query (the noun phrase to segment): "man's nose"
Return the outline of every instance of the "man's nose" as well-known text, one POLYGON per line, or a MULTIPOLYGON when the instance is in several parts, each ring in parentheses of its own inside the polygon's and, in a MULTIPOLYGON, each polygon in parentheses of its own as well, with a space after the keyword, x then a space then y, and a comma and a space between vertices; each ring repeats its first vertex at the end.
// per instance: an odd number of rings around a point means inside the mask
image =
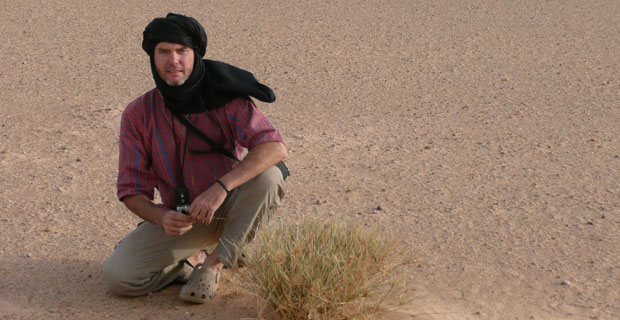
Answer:
POLYGON ((180 55, 178 53, 174 52, 169 56, 169 63, 176 64, 178 64, 180 61, 180 55))

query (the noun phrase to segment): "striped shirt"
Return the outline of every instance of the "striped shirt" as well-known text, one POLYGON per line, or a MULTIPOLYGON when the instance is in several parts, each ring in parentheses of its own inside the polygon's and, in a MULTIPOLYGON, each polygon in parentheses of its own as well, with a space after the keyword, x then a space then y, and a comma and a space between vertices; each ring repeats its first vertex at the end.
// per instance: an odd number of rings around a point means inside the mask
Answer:
MULTIPOLYGON (((117 195, 120 200, 129 195, 144 195, 153 200, 155 187, 159 190, 164 206, 170 209, 174 209, 174 188, 183 184, 189 191, 190 202, 238 164, 237 162, 218 152, 206 153, 197 153, 190 150, 207 151, 212 149, 205 141, 190 131, 165 107, 161 93, 157 89, 153 89, 130 103, 126 108, 121 118, 119 167, 117 185, 117 195)), ((220 108, 186 116, 193 125, 216 143, 222 145, 240 160, 245 148, 249 149, 266 142, 284 141, 281 134, 273 127, 265 116, 247 99, 237 98, 220 108)))

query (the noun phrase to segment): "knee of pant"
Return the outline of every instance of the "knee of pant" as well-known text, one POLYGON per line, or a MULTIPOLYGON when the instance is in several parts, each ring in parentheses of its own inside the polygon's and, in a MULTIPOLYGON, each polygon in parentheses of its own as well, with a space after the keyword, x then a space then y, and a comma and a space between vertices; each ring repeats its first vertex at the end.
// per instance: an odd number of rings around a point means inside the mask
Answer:
POLYGON ((282 175, 279 169, 274 167, 268 169, 264 172, 255 177, 252 182, 252 187, 267 193, 275 192, 280 198, 283 196, 282 183, 282 175))
POLYGON ((116 295, 123 296, 128 296, 137 295, 134 288, 130 285, 130 275, 126 273, 127 268, 121 263, 114 263, 114 257, 112 256, 106 260, 103 265, 103 269, 102 273, 103 283, 106 290, 116 295))

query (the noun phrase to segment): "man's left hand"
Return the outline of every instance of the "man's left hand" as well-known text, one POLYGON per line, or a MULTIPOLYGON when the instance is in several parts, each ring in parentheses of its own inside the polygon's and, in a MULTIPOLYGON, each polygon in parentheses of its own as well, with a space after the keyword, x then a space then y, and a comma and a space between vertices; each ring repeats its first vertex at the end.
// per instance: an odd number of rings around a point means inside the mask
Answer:
MULTIPOLYGON (((286 148, 282 142, 265 142, 254 147, 236 167, 220 178, 220 181, 230 190, 242 185, 278 162, 286 158, 287 155, 286 148)), ((189 210, 190 215, 194 221, 202 222, 207 225, 211 223, 215 212, 222 204, 226 200, 227 193, 223 186, 215 183, 196 198, 192 203, 189 210)))
POLYGON ((210 224, 216 211, 222 204, 226 198, 227 194, 223 188, 217 184, 214 184, 194 199, 189 208, 189 213, 193 220, 198 222, 202 222, 206 225, 210 224))

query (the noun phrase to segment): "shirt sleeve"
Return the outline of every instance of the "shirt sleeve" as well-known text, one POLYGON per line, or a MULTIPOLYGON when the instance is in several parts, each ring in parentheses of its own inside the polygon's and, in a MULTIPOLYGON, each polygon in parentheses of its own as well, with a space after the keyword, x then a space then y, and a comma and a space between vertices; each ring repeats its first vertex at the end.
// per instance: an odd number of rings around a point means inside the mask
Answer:
POLYGON ((236 99, 227 104, 226 111, 227 121, 229 122, 236 140, 244 147, 250 149, 260 144, 268 142, 283 142, 283 138, 279 131, 272 125, 264 114, 260 112, 253 102, 247 99, 236 99))
POLYGON ((129 105, 122 115, 120 132, 119 147, 119 167, 117 185, 117 196, 120 201, 126 196, 142 194, 153 200, 157 179, 152 169, 152 162, 146 147, 144 134, 146 133, 142 113, 141 114, 138 102, 129 105))

